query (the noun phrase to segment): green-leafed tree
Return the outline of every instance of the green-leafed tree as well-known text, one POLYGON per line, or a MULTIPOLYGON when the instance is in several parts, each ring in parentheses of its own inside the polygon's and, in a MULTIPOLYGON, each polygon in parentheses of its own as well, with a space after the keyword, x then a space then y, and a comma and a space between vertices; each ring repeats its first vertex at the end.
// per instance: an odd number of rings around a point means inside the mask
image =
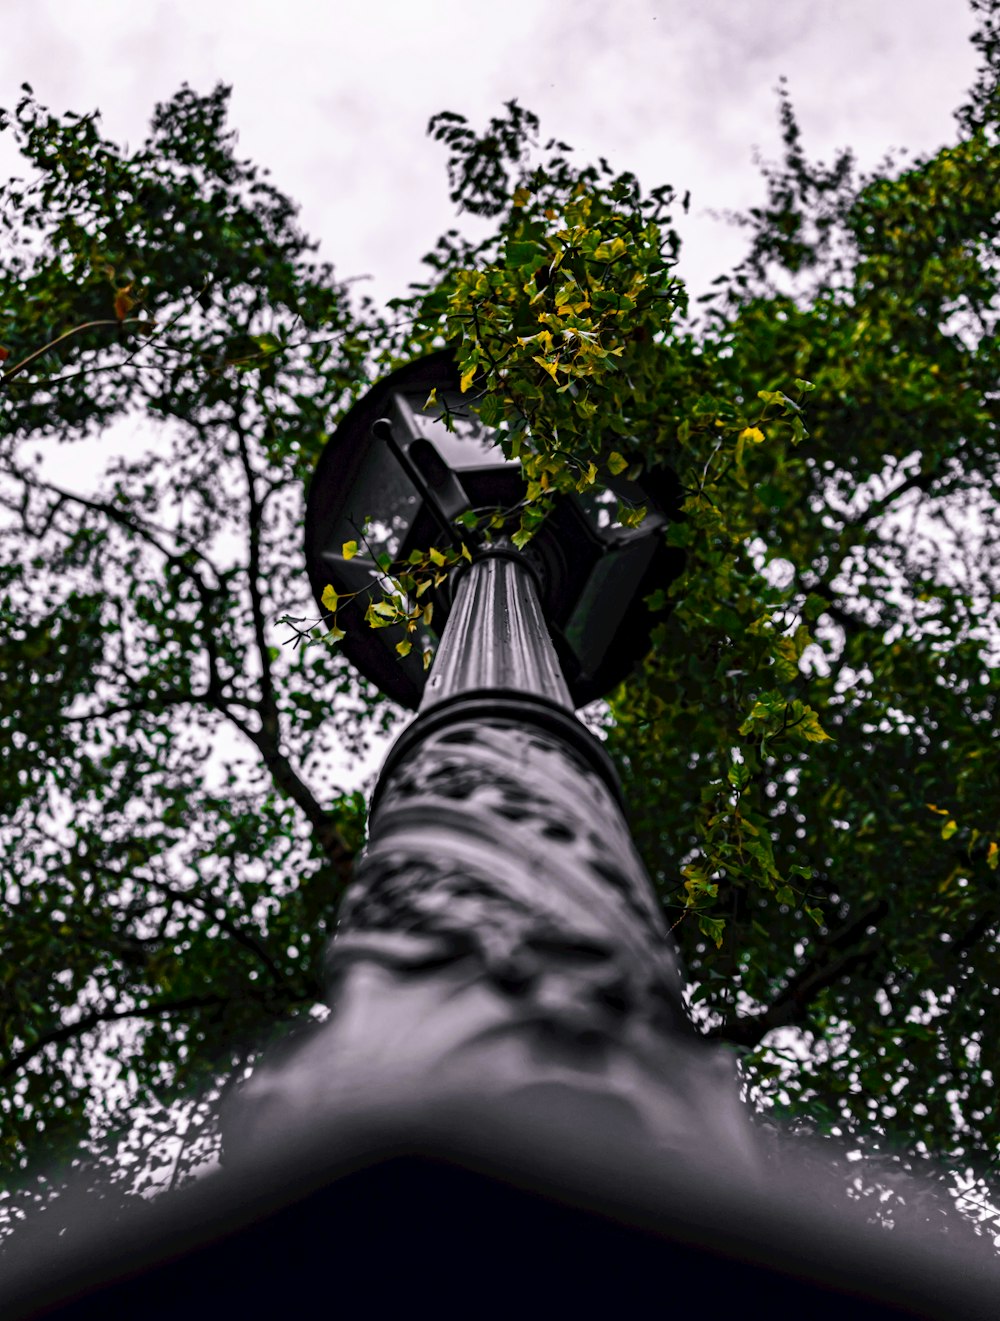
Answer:
POLYGON ((984 1196, 1000 1139, 993 1101, 1000 1060, 988 1023, 1000 997, 1000 769, 995 741, 1000 623, 998 386, 998 3, 973 0, 982 66, 947 150, 861 174, 848 153, 826 167, 806 156, 788 97, 780 97, 784 159, 765 169, 766 203, 745 216, 748 256, 693 308, 675 274, 674 195, 537 141, 537 120, 514 103, 480 135, 450 112, 430 125, 448 149, 452 197, 468 212, 495 220, 491 236, 475 246, 452 230, 428 256, 429 280, 381 314, 337 283, 294 225, 294 208, 258 170, 234 157, 222 90, 204 99, 186 89, 156 113, 148 143, 129 154, 102 139, 95 117, 54 119, 29 95, 5 118, 30 172, 3 189, 0 333, 4 356, 0 580, 0 838, 3 850, 3 1136, 6 1165, 17 1173, 60 1154, 110 1170, 118 1186, 181 1178, 212 1149, 214 1104, 264 1041, 310 1019, 322 997, 321 952, 363 832, 363 799, 338 789, 337 766, 398 718, 327 644, 284 647, 280 618, 312 616, 299 550, 304 484, 329 429, 372 374, 442 343, 454 344, 469 399, 529 480, 519 536, 528 539, 560 491, 598 486, 618 473, 670 466, 684 489, 684 519, 667 534, 687 555, 682 579, 650 594, 655 647, 601 716, 627 790, 635 832, 687 960, 692 1011, 708 1036, 739 1051, 749 1101, 758 1113, 845 1138, 861 1152, 859 1189, 892 1187, 895 1169, 933 1156, 943 1179, 969 1171, 984 1196))

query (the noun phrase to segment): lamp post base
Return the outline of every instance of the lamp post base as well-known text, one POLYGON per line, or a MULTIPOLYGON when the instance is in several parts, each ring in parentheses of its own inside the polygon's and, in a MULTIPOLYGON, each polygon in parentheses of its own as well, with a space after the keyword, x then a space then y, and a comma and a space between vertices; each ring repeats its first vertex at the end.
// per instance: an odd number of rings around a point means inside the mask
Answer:
POLYGON ((95 1206, 62 1237, 13 1243, 0 1267, 0 1314, 8 1321, 44 1316, 64 1321, 140 1316, 146 1321, 234 1316, 244 1321, 315 1313, 382 1317, 403 1308, 440 1317, 594 1315, 600 1310, 627 1317, 678 1304, 712 1321, 729 1321, 735 1312, 839 1321, 847 1314, 859 1321, 994 1321, 998 1272, 962 1251, 867 1227, 825 1198, 814 1177, 753 1184, 697 1162, 654 1161, 629 1126, 601 1121, 597 1142, 591 1116, 564 1109, 560 1095, 536 1096, 528 1125, 504 1105, 440 1108, 436 1120, 393 1127, 387 1105, 342 1114, 335 1130, 309 1132, 289 1126, 282 1139, 254 1152, 238 1170, 224 1169, 117 1220, 95 1206))

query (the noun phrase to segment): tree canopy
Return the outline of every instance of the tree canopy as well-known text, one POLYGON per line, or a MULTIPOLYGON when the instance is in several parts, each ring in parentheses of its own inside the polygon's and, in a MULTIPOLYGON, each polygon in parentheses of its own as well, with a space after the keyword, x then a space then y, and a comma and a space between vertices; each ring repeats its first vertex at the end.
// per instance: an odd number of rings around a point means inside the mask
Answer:
MULTIPOLYGON (((337 279, 296 225, 294 206, 259 168, 237 157, 223 87, 204 97, 186 87, 155 113, 147 142, 130 152, 104 139, 97 115, 55 117, 26 92, 0 126, 17 140, 27 173, 2 187, 0 685, 3 1162, 16 1175, 59 1156, 111 1166, 120 1185, 181 1179, 214 1148, 213 1107, 267 1041, 320 1013, 322 952, 364 833, 364 796, 341 789, 338 768, 401 717, 348 667, 329 638, 291 646, 311 606, 300 549, 307 478, 335 421, 378 372, 447 343, 454 347, 470 404, 524 468, 528 490, 518 535, 527 540, 561 490, 599 488, 620 473, 670 467, 681 481, 685 516, 667 534, 686 554, 684 575, 645 600, 657 618, 652 652, 595 716, 623 776, 634 830, 686 960, 692 1013, 707 1036, 736 1050, 751 1105, 903 1163, 934 1156, 949 1171, 988 1181, 1000 1138, 994 1098, 1000 1062, 988 1022, 1000 996, 1000 776, 995 741, 1000 613, 997 295, 999 6, 974 0, 981 67, 945 150, 862 172, 848 151, 827 165, 808 158, 788 94, 779 94, 783 159, 764 167, 766 202, 745 215, 747 257, 694 304, 677 277, 676 195, 540 140, 538 119, 513 101, 480 134, 451 111, 430 121, 447 154, 452 200, 493 227, 478 244, 451 229, 427 256, 428 279, 382 312, 337 279)), ((622 522, 641 522, 643 509, 619 505, 622 522)))

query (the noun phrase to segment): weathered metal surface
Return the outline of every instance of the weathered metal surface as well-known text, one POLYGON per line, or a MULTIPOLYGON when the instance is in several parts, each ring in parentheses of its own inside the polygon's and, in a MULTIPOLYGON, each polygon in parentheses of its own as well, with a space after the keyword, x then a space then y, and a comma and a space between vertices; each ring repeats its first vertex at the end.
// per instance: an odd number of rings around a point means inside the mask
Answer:
POLYGON ((456 586, 456 598, 420 706, 421 713, 460 693, 478 689, 495 689, 531 693, 572 711, 573 705, 532 584, 531 571, 523 557, 502 547, 484 553, 463 575, 456 586))
POLYGON ((400 1126, 436 1124, 449 1111, 496 1116, 535 1133, 568 1125, 595 1148, 623 1139, 679 1171, 724 1167, 752 1179, 755 1161, 729 1055, 697 1038, 684 1012, 677 958, 656 897, 631 839, 600 745, 573 716, 538 606, 532 574, 509 556, 492 555, 474 563, 459 590, 422 711, 383 771, 370 823, 370 837, 327 956, 333 1016, 307 1043, 258 1070, 244 1091, 240 1124, 230 1138, 230 1151, 258 1149, 289 1131, 335 1125, 337 1112, 389 1113, 400 1126))

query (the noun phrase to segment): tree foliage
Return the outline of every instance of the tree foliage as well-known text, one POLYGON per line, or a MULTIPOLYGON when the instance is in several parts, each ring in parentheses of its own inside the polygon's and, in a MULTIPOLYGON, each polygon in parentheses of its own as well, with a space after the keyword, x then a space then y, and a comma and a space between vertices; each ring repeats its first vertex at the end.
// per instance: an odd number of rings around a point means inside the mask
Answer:
POLYGON ((557 493, 668 465, 684 489, 684 518, 668 534, 687 554, 683 578, 651 593, 655 649, 607 704, 605 736, 624 778, 635 831, 688 963, 692 1010, 707 1035, 737 1050, 753 1104, 905 1162, 926 1154, 987 1179, 1000 1137, 993 1100, 1000 1063, 988 1023, 1000 992, 1000 792, 996 747, 1000 463, 997 437, 998 11, 994 0, 973 0, 982 66, 947 149, 863 174, 845 151, 828 167, 807 158, 789 96, 779 94, 784 156, 764 169, 766 201, 745 216, 747 257, 692 306, 678 277, 673 191, 576 161, 565 143, 539 144, 537 119, 514 102, 480 135, 449 111, 429 126, 447 150, 453 200, 495 226, 477 246, 450 230, 427 257, 429 278, 379 316, 316 261, 286 197, 234 151, 223 88, 205 99, 186 89, 156 113, 148 142, 131 154, 102 139, 96 118, 52 117, 29 94, 5 120, 32 172, 3 190, 4 348, 0 819, 4 851, 4 1147, 11 1169, 90 1139, 95 1150, 141 1111, 157 1157, 178 1174, 210 1144, 211 1099, 264 1039, 309 1016, 321 998, 321 950, 364 828, 361 795, 339 791, 333 757, 396 719, 329 646, 283 647, 279 619, 305 604, 299 544, 304 483, 332 424, 373 372, 445 342, 454 344, 469 400, 529 481, 518 536, 529 539, 557 493), (89 483, 60 476, 61 454, 112 455, 89 483), (168 1100, 191 1088, 189 1150, 181 1158, 168 1100), (128 446, 89 439, 127 426, 128 446))

